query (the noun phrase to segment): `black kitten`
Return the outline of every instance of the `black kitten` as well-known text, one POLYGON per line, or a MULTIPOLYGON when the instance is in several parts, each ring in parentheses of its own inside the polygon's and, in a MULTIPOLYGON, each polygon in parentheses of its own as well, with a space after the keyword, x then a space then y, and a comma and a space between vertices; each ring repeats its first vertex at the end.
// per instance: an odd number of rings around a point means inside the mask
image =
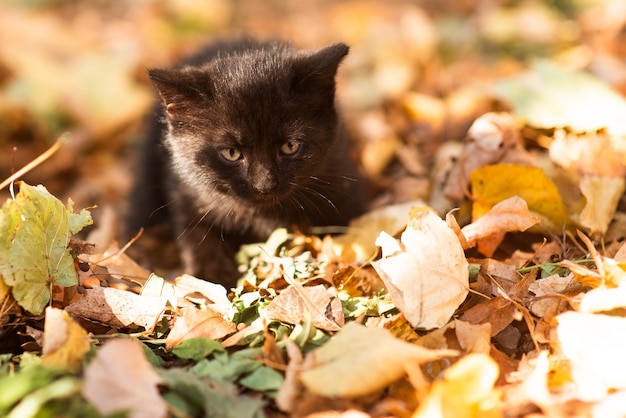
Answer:
POLYGON ((150 70, 149 74, 161 98, 161 105, 152 132, 145 143, 138 181, 133 194, 131 228, 136 228, 160 222, 172 222, 186 272, 229 286, 234 285, 238 276, 233 257, 241 244, 264 241, 274 229, 281 226, 305 229, 310 226, 343 225, 365 210, 355 167, 349 154, 347 139, 341 134, 335 106, 335 77, 339 63, 348 52, 348 47, 340 43, 315 51, 298 51, 281 42, 255 42, 250 40, 212 46, 173 69, 150 70))

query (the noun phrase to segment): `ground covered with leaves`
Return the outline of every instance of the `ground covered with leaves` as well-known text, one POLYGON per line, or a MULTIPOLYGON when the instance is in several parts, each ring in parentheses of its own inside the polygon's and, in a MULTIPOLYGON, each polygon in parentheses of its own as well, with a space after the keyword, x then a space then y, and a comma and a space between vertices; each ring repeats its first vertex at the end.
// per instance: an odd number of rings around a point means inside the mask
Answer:
POLYGON ((407 2, 345 1, 251 2, 166 0, 122 3, 8 0, 0 6, 0 181, 0 295, 0 415, 11 417, 417 417, 622 417, 626 415, 626 246, 626 102, 622 94, 626 88, 626 6, 621 0, 544 2, 537 0, 477 2, 407 2), (126 198, 132 179, 132 156, 141 137, 143 116, 149 113, 153 98, 145 69, 166 64, 214 38, 244 33, 290 39, 299 47, 316 47, 341 40, 351 45, 349 57, 340 69, 338 98, 367 185, 371 210, 337 234, 304 235, 280 229, 265 242, 243 246, 237 257, 242 277, 234 290, 195 278, 173 267, 152 272, 141 266, 147 248, 140 233, 129 242, 119 242, 119 218, 132 209, 126 198))

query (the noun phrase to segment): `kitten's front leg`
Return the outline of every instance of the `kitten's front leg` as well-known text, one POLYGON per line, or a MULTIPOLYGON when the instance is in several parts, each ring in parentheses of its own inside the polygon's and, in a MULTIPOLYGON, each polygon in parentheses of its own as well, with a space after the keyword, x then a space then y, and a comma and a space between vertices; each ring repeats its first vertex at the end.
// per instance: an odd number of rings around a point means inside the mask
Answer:
POLYGON ((209 281, 222 284, 229 289, 236 286, 236 282, 239 276, 234 259, 236 250, 218 234, 210 230, 210 226, 203 222, 196 224, 185 221, 186 227, 182 229, 178 240, 184 272, 209 281))

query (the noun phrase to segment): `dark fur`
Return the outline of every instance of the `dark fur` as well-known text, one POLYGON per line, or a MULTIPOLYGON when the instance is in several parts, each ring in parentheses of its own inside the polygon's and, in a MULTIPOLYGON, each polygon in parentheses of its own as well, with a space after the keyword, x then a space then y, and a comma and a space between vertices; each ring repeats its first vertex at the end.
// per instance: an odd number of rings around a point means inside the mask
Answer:
POLYGON ((337 44, 315 51, 295 51, 285 43, 242 41, 237 43, 215 45, 173 69, 148 71, 161 99, 157 118, 144 146, 138 179, 133 195, 131 229, 170 220, 177 237, 186 272, 230 286, 235 284, 238 275, 233 257, 241 244, 265 240, 274 229, 281 226, 305 229, 310 226, 343 225, 365 210, 355 167, 350 158, 347 140, 341 132, 334 102, 336 68, 349 50, 345 44, 337 44), (233 157, 242 156, 238 161, 228 161, 220 153, 233 157))

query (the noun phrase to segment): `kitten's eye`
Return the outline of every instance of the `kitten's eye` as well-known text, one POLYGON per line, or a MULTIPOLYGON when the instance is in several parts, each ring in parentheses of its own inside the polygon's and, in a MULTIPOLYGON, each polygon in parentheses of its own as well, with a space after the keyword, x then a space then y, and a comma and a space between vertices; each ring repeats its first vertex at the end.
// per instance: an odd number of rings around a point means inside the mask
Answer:
POLYGON ((300 150, 301 146, 301 142, 296 140, 290 139, 281 145, 280 150, 280 151, 283 155, 287 155, 289 156, 294 155, 300 150))
POLYGON ((242 158, 243 154, 238 149, 234 148, 227 148, 220 150, 219 153, 224 159, 230 162, 234 162, 242 158))

